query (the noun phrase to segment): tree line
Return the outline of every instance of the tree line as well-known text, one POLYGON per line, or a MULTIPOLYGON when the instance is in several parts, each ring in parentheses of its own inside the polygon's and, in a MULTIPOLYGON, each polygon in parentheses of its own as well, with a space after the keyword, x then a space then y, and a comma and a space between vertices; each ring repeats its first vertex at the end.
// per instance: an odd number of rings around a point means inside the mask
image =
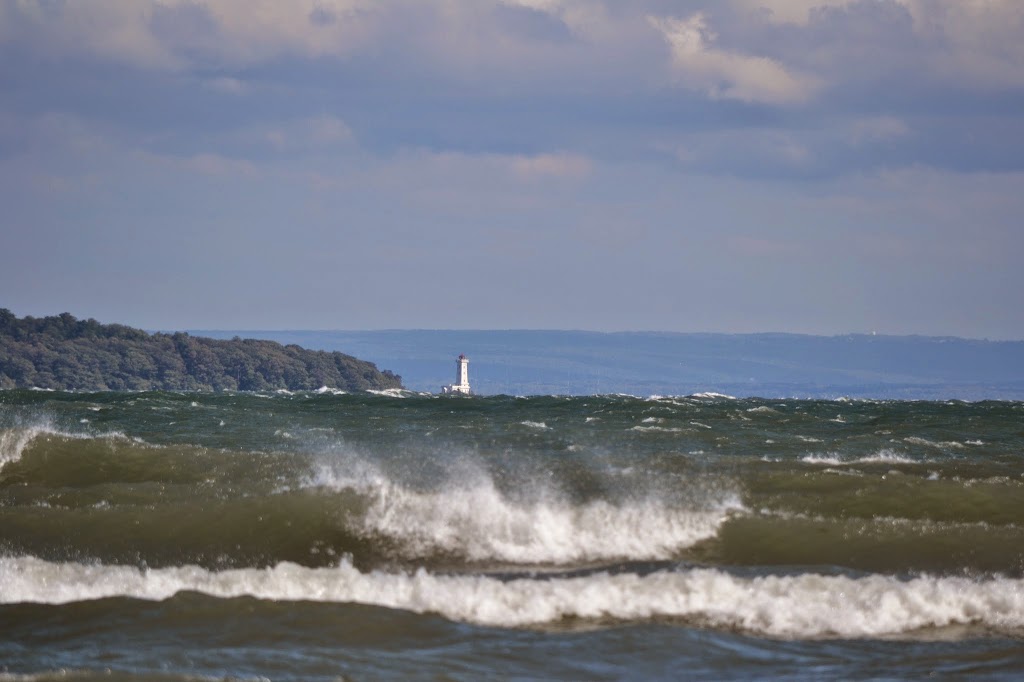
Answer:
POLYGON ((79 320, 69 313, 39 318, 28 316, 20 319, 7 309, 0 309, 0 389, 33 387, 83 391, 120 390, 242 391, 291 390, 314 390, 324 386, 349 391, 401 388, 401 377, 367 362, 339 352, 315 351, 271 341, 250 339, 219 340, 182 333, 152 333, 118 324, 102 324, 93 319, 79 320))

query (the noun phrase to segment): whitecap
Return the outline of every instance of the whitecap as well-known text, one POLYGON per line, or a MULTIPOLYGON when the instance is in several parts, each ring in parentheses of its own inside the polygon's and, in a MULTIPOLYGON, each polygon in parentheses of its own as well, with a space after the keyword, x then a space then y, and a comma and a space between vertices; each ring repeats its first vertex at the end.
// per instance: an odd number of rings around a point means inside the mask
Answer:
POLYGON ((905 580, 877 574, 858 578, 812 574, 748 577, 710 568, 659 571, 645 575, 625 573, 503 580, 489 576, 436 574, 423 569, 412 572, 361 571, 346 560, 328 568, 311 568, 284 561, 272 567, 212 571, 193 565, 142 570, 132 566, 50 562, 30 556, 0 556, 0 602, 58 604, 114 597, 163 600, 186 590, 221 598, 252 597, 265 600, 368 604, 418 613, 436 613, 449 619, 488 626, 520 627, 539 626, 570 619, 633 621, 660 618, 686 618, 720 628, 736 629, 765 636, 797 638, 870 638, 917 633, 924 629, 972 624, 1005 631, 1019 631, 1024 625, 1024 581, 1003 577, 979 580, 962 577, 917 577, 905 580))
POLYGON ((637 425, 630 428, 631 431, 646 432, 680 433, 687 430, 676 427, 648 426, 637 425))
POLYGON ((346 391, 334 388, 331 388, 324 385, 312 392, 319 395, 327 394, 334 395, 345 395, 346 391))
POLYGON ((458 555, 474 561, 498 561, 529 564, 555 564, 610 559, 667 559, 698 542, 714 536, 729 516, 746 509, 733 491, 698 492, 685 508, 654 496, 618 503, 600 500, 577 504, 553 491, 538 490, 538 499, 519 501, 505 496, 484 473, 471 474, 434 491, 413 490, 386 477, 369 464, 358 460, 346 463, 342 471, 323 465, 308 484, 315 486, 353 490, 367 497, 370 506, 358 522, 358 531, 372 537, 385 536, 394 540, 407 557, 420 557, 439 552, 458 555))
POLYGON ((381 390, 370 389, 366 392, 376 395, 397 398, 405 398, 415 394, 413 392, 398 388, 390 388, 381 390))
POLYGON ((923 438, 912 436, 903 439, 903 441, 911 444, 937 448, 951 448, 958 449, 966 447, 962 443, 955 441, 933 441, 923 438))
POLYGON ((811 454, 801 457, 801 461, 809 464, 828 465, 832 466, 848 464, 867 463, 889 463, 918 464, 925 460, 913 459, 887 449, 883 449, 873 454, 854 458, 842 457, 835 453, 821 454, 811 454))

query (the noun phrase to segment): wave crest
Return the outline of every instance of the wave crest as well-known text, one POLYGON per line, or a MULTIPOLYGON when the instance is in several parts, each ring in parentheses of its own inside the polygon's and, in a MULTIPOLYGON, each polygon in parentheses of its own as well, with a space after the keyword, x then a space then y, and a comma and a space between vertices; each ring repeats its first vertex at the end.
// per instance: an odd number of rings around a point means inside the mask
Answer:
POLYGON ((745 509, 735 492, 706 493, 686 508, 654 496, 620 503, 601 500, 574 502, 555 492, 545 492, 535 499, 519 501, 509 498, 482 472, 451 481, 437 490, 418 491, 394 481, 364 463, 341 474, 323 465, 312 484, 339 490, 353 489, 369 501, 359 529, 364 535, 386 537, 396 541, 403 556, 413 558, 449 553, 476 562, 495 561, 523 564, 565 564, 573 562, 618 559, 670 559, 682 550, 715 535, 730 514, 745 509))
POLYGON ((1024 629, 1024 581, 1005 578, 979 579, 922 576, 907 581, 879 575, 857 578, 816 575, 742 577, 712 568, 662 571, 642 576, 630 573, 503 580, 487 576, 439 575, 421 569, 411 573, 362 572, 346 561, 332 568, 308 568, 287 562, 265 569, 238 569, 216 572, 193 566, 145 570, 132 567, 49 562, 25 556, 0 558, 0 602, 34 602, 56 604, 110 597, 164 600, 185 589, 223 598, 246 596, 287 601, 355 602, 424 613, 436 613, 450 619, 483 625, 511 627, 539 626, 571 618, 631 621, 665 617, 680 618, 771 636, 797 638, 897 636, 927 629, 959 625, 975 625, 1007 631, 1024 629))

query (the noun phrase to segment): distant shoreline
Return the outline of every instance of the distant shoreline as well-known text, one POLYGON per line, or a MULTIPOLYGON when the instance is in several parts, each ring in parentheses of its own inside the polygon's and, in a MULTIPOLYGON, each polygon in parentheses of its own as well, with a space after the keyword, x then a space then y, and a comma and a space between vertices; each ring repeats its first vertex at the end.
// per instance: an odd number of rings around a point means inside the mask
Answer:
POLYGON ((1024 400, 1024 341, 991 341, 945 337, 870 335, 820 336, 782 333, 738 334, 658 332, 603 332, 540 330, 398 330, 364 331, 301 330, 196 330, 214 337, 229 338, 242 333, 323 350, 344 350, 400 373, 408 389, 431 392, 451 381, 451 357, 461 351, 473 358, 473 391, 485 395, 588 395, 621 393, 635 395, 684 395, 711 391, 744 397, 834 399, 839 397, 911 400, 1024 400))

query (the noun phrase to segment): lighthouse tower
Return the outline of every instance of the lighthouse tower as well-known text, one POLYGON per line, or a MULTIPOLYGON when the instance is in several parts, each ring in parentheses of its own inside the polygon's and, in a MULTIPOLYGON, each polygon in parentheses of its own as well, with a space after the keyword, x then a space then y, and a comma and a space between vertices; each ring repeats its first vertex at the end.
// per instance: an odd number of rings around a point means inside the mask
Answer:
POLYGON ((457 360, 457 364, 456 383, 442 387, 442 394, 464 394, 469 395, 471 391, 468 379, 468 366, 469 360, 464 354, 460 354, 457 360))

